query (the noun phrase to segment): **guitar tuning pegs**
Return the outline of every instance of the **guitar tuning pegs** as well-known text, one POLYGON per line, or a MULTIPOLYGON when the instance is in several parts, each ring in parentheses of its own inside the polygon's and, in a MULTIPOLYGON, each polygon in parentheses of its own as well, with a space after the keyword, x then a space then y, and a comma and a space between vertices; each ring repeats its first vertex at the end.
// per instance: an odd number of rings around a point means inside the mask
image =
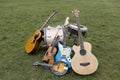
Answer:
POLYGON ((31 65, 34 67, 39 67, 39 61, 35 62, 31 65))
POLYGON ((64 23, 64 24, 66 27, 69 23, 69 17, 66 17, 66 19, 64 23))
POLYGON ((56 10, 53 10, 53 12, 58 13, 56 10))
MULTIPOLYGON (((78 12, 80 12, 79 9, 78 12)), ((71 12, 74 13, 74 11, 71 12)), ((75 8, 74 10, 76 10, 75 8)))
POLYGON ((73 11, 72 12, 73 14, 73 11))

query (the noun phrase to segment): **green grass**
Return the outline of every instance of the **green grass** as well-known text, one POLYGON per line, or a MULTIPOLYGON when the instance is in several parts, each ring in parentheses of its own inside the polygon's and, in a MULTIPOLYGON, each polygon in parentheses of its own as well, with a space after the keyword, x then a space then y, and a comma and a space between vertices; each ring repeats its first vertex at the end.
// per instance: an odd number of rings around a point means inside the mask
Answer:
MULTIPOLYGON (((75 73, 74 73, 72 69, 70 69, 69 73, 65 75, 60 78, 57 79, 60 80, 119 80, 120 78, 120 46, 120 0, 0 0, 0 80, 54 80, 56 79, 52 73, 49 70, 42 67, 34 68, 31 66, 34 61, 42 61, 42 60, 45 50, 39 50, 36 55, 29 55, 25 53, 24 47, 27 39, 32 35, 35 30, 39 28, 51 13, 52 10, 57 10, 58 14, 50 21, 49 25, 50 25, 54 26, 63 24, 66 17, 69 16, 70 18, 70 23, 74 23, 75 19, 72 13, 71 12, 74 8, 78 8, 80 11, 80 22, 88 28, 88 32, 87 37, 83 40, 90 42, 92 45, 92 51, 93 53, 97 58, 99 62, 99 67, 95 73, 87 76, 82 76, 75 73)), ((71 42, 69 41, 68 45, 71 45, 71 42)))

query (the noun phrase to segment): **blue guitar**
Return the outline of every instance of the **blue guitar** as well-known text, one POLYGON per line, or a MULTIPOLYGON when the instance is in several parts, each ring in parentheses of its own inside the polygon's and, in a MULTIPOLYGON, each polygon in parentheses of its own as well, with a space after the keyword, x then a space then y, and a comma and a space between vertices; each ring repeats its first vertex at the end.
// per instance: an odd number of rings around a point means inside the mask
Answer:
MULTIPOLYGON (((71 68, 71 57, 70 59, 71 51, 72 51, 71 47, 67 46, 66 45, 66 32, 65 27, 66 23, 65 23, 63 28, 64 38, 63 44, 61 44, 58 40, 58 51, 55 57, 55 61, 57 62, 60 61, 64 61, 66 64, 67 62, 68 68, 71 68)), ((66 22, 68 22, 67 20, 66 22)), ((68 18, 67 17, 67 19, 68 19, 68 18)))
POLYGON ((59 41, 58 44, 58 51, 55 57, 55 62, 62 61, 64 61, 66 64, 67 62, 68 68, 71 68, 71 60, 70 56, 71 52, 71 48, 67 46, 68 47, 64 47, 59 41))

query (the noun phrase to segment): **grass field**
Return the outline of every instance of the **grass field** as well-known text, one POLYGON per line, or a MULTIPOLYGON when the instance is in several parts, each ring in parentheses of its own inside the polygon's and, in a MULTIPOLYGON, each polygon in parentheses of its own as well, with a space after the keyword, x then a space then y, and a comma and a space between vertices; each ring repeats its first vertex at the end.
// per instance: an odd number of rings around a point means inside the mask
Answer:
MULTIPOLYGON (((120 27, 120 0, 0 0, 0 80, 57 80, 55 79, 62 80, 120 80, 120 27), (70 23, 74 23, 75 19, 72 13, 71 12, 74 8, 78 8, 80 11, 80 20, 81 24, 85 25, 88 29, 87 37, 83 40, 90 42, 92 45, 92 52, 97 58, 99 62, 99 66, 96 72, 93 74, 86 76, 82 76, 77 74, 71 69, 70 68, 69 73, 59 78, 55 78, 54 76, 49 70, 42 67, 34 68, 31 66, 33 62, 38 61, 42 61, 43 56, 45 51, 41 49, 34 55, 29 55, 25 53, 25 51, 24 47, 27 39, 32 35, 35 30, 39 28, 51 13, 52 10, 56 10, 59 12, 55 16, 49 23, 49 25, 54 26, 63 24, 66 17, 69 16, 70 18, 70 23)), ((68 40, 68 45, 72 46, 71 42, 69 41, 68 40)))

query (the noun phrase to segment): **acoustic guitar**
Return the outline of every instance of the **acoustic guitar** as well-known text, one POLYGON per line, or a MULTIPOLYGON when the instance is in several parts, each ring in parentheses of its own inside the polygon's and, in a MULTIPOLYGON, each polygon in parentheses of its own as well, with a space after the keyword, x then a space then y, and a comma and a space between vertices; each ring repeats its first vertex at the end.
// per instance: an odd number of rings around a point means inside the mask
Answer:
POLYGON ((46 25, 51 18, 56 14, 56 11, 53 11, 53 12, 44 23, 40 29, 36 30, 32 36, 28 39, 26 43, 25 48, 26 53, 31 54, 29 53, 34 53, 39 49, 39 45, 40 43, 43 39, 42 35, 43 37, 43 31, 42 30, 45 26, 46 28, 46 25))
POLYGON ((76 8, 74 11, 74 15, 76 18, 77 25, 78 27, 78 31, 79 45, 73 45, 73 50, 75 53, 71 61, 71 64, 73 71, 77 73, 77 74, 84 75, 88 75, 93 73, 97 70, 98 66, 98 61, 96 57, 91 53, 91 44, 88 42, 83 42, 83 37, 81 32, 79 20, 78 11, 76 8))
POLYGON ((57 61, 59 62, 55 62, 51 68, 50 66, 50 70, 56 75, 61 76, 67 73, 68 69, 68 67, 66 63, 62 61, 57 61))

